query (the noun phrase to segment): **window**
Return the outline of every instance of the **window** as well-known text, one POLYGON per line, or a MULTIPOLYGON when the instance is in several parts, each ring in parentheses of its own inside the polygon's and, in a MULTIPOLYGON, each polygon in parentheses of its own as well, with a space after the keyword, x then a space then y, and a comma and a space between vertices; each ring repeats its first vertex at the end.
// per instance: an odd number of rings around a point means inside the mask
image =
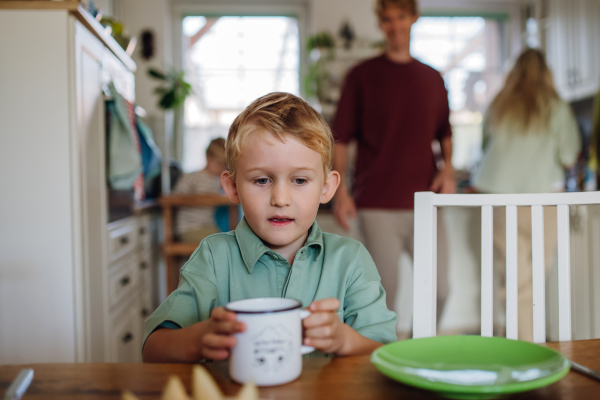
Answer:
POLYGON ((254 99, 272 91, 282 91, 300 95, 300 64, 298 23, 296 18, 281 16, 258 17, 254 16, 188 16, 183 19, 183 64, 187 79, 192 85, 195 93, 186 100, 184 115, 184 133, 183 170, 187 172, 205 167, 205 149, 211 139, 218 137, 226 137, 230 125, 236 116, 254 99))
POLYGON ((478 17, 422 17, 413 25, 411 39, 411 52, 414 57, 438 70, 443 76, 449 93, 450 119, 453 130, 453 164, 456 169, 471 169, 481 158, 481 131, 483 116, 488 105, 503 84, 502 63, 502 21, 478 17))

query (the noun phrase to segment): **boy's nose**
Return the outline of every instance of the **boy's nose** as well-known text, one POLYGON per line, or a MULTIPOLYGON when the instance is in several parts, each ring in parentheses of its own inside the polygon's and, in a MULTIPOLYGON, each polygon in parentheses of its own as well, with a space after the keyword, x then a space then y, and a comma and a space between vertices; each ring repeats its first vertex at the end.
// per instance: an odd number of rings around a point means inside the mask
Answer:
POLYGON ((291 194, 289 189, 286 185, 282 183, 278 183, 273 186, 271 197, 271 206, 276 207, 285 207, 291 205, 291 194))

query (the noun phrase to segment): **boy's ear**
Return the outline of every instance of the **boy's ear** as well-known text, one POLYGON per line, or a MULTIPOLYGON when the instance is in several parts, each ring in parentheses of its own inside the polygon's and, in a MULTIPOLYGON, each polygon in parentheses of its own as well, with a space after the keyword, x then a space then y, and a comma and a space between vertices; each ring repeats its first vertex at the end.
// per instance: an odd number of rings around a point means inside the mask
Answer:
POLYGON ((236 184, 229 171, 223 171, 220 178, 222 186, 224 190, 226 195, 232 202, 236 204, 240 204, 240 201, 238 193, 236 184))
POLYGON ((333 197, 341 181, 340 174, 336 171, 331 171, 327 177, 325 182, 320 201, 320 203, 324 204, 329 202, 333 197))

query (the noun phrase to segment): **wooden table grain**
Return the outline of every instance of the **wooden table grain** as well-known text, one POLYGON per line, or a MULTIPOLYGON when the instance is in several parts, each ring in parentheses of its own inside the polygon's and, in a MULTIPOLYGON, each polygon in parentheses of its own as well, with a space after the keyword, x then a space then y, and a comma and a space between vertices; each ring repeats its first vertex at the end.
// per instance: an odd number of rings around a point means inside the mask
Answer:
MULTIPOLYGON (((87 399, 91 400, 118 399, 122 390, 130 389, 141 399, 158 399, 169 375, 178 375, 189 392, 191 388, 191 365, 177 364, 36 364, 31 365, 10 365, 0 366, 0 394, 3 394, 22 368, 29 367, 34 369, 34 380, 23 399, 87 399)), ((407 386, 387 378, 374 369, 368 356, 329 359, 306 359, 301 377, 292 383, 271 388, 260 388, 260 399, 312 400, 327 399, 440 399, 432 393, 407 386)), ((546 399, 575 400, 600 399, 600 383, 574 372, 570 372, 561 381, 540 389, 511 396, 510 399, 546 399)), ((594 340, 548 343, 548 347, 558 350, 568 358, 593 369, 600 370, 600 339, 594 340)), ((226 395, 235 396, 241 387, 229 379, 226 361, 206 365, 226 395)))

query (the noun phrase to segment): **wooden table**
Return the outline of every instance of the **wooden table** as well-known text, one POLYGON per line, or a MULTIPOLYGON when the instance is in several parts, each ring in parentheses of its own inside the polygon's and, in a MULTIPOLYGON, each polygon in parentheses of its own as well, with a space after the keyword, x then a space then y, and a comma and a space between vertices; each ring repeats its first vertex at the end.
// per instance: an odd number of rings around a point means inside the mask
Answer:
MULTIPOLYGON (((30 366, 35 370, 34 380, 23 399, 119 399, 122 389, 131 389, 138 397, 158 399, 169 375, 175 374, 181 378, 188 391, 190 390, 191 365, 158 364, 39 364, 30 366)), ((318 399, 440 399, 431 393, 400 384, 382 375, 372 367, 368 356, 330 359, 305 359, 303 373, 298 380, 282 386, 260 389, 260 399, 318 399)), ((600 399, 600 383, 571 371, 560 381, 544 388, 512 396, 511 399, 570 399, 577 400, 600 399)), ((546 346, 556 349, 570 359, 596 370, 600 370, 600 339, 581 341, 550 343, 546 346)), ((231 381, 227 372, 227 362, 206 364, 226 395, 234 396, 241 387, 231 381)), ((0 394, 3 394, 23 366, 0 366, 0 394)))

